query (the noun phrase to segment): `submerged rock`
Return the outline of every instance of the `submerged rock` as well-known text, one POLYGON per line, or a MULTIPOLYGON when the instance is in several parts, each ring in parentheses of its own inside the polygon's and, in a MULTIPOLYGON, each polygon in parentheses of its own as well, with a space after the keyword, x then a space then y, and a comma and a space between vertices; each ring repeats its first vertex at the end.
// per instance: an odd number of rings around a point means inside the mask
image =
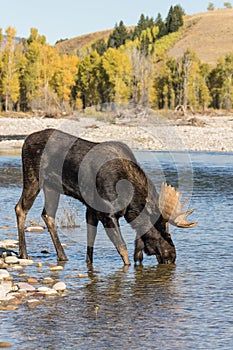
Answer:
POLYGON ((28 226, 25 230, 25 232, 43 232, 45 230, 44 227, 40 226, 28 226))
POLYGON ((34 307, 42 303, 42 300, 38 299, 30 299, 27 301, 27 305, 30 307, 34 307))
POLYGON ((58 265, 56 266, 50 266, 50 270, 53 271, 59 271, 63 270, 63 266, 58 265))
POLYGON ((1 341, 0 344, 0 348, 9 348, 13 346, 11 344, 7 342, 1 341))
POLYGON ((54 279, 50 277, 45 277, 42 282, 44 284, 50 284, 54 283, 54 279))
POLYGON ((35 262, 33 260, 29 259, 18 259, 18 263, 23 266, 26 265, 31 265, 35 262))

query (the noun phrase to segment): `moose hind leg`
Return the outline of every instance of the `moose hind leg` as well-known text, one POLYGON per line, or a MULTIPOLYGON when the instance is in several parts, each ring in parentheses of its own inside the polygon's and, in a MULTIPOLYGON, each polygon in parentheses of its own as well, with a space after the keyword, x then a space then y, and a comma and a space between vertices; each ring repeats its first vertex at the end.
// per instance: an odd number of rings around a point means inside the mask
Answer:
POLYGON ((42 217, 47 227, 52 239, 54 246, 56 250, 58 260, 61 261, 66 261, 68 260, 63 248, 60 242, 57 232, 57 228, 55 222, 55 217, 59 201, 60 194, 58 192, 51 189, 46 186, 44 186, 43 191, 44 189, 44 193, 45 201, 44 208, 42 212, 42 217))
POLYGON ((93 262, 93 254, 94 244, 97 232, 98 219, 95 212, 89 208, 87 208, 86 213, 87 233, 87 244, 86 263, 88 264, 92 264, 93 262))
POLYGON ((27 259, 28 258, 26 246, 25 234, 24 230, 25 220, 28 212, 32 206, 40 190, 39 188, 39 184, 37 182, 36 184, 29 187, 28 188, 24 187, 23 190, 22 194, 16 206, 15 207, 15 211, 17 219, 18 234, 19 242, 19 257, 27 259))
POLYGON ((108 236, 115 246, 123 261, 125 265, 130 265, 130 261, 128 256, 128 252, 125 241, 124 240, 121 233, 118 220, 115 216, 109 216, 106 216, 101 220, 108 235, 108 236))

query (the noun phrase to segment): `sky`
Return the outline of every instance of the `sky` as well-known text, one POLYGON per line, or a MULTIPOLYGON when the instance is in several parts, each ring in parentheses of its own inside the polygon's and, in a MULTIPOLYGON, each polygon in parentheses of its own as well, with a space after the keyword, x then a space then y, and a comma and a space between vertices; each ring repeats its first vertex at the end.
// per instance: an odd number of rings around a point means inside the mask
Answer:
POLYGON ((45 35, 48 43, 52 45, 59 39, 72 38, 80 35, 112 28, 122 20, 126 26, 136 25, 142 13, 147 16, 155 18, 159 12, 165 18, 171 5, 180 4, 187 14, 192 14, 206 11, 209 1, 213 3, 216 9, 224 7, 224 0, 214 0, 210 1, 206 0, 180 0, 175 1, 165 0, 160 1, 154 0, 79 0, 0 0, 0 26, 4 33, 8 26, 15 27, 18 37, 24 37, 28 38, 30 34, 30 28, 37 28, 40 34, 45 35))

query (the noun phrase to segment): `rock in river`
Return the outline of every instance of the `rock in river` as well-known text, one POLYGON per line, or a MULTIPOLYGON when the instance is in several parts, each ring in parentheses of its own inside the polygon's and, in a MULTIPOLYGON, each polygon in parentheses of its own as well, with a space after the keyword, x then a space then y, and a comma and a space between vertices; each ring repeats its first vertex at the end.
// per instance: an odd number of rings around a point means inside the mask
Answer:
POLYGON ((19 260, 16 256, 7 256, 5 259, 5 263, 8 264, 16 264, 20 261, 19 260))
POLYGON ((66 284, 63 282, 57 282, 57 283, 53 285, 53 289, 55 289, 57 291, 65 291, 66 289, 66 284))

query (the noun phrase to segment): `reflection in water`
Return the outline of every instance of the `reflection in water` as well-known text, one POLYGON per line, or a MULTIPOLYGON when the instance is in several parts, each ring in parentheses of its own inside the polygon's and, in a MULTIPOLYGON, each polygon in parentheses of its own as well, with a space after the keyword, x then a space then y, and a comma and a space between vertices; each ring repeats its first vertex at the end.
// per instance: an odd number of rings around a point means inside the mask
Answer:
MULTIPOLYGON (((143 345, 152 348, 156 340, 161 323, 163 328, 168 327, 170 322, 168 316, 163 319, 163 313, 169 310, 176 310, 180 305, 175 299, 173 278, 175 273, 175 265, 173 266, 163 266, 143 268, 142 266, 130 267, 127 272, 122 268, 105 276, 94 270, 88 270, 89 282, 84 286, 62 300, 58 303, 51 299, 41 314, 38 307, 35 314, 30 313, 30 320, 26 317, 24 323, 23 337, 26 341, 30 330, 30 343, 32 348, 37 342, 36 335, 40 333, 42 349, 49 343, 51 348, 80 349, 84 343, 85 347, 107 349, 112 346, 117 349, 124 348, 131 344, 133 350, 143 345), (69 343, 68 335, 72 328, 72 344, 69 343)), ((14 322, 19 326, 19 321, 14 322)))
MULTIPOLYGON (((68 294, 55 298, 49 297, 40 305, 32 309, 23 304, 17 311, 1 312, 0 341, 9 341, 15 349, 110 349, 196 349, 220 349, 227 350, 233 347, 232 334, 233 330, 232 315, 233 265, 232 252, 233 238, 232 234, 233 176, 233 155, 193 153, 191 157, 194 169, 194 185, 191 205, 196 208, 193 220, 199 221, 199 225, 188 231, 171 228, 171 233, 177 249, 177 260, 174 266, 158 266, 154 257, 145 257, 142 265, 121 268, 121 261, 117 253, 101 227, 99 228, 94 256, 94 265, 92 270, 85 265, 86 234, 83 207, 77 203, 80 227, 70 234, 68 229, 65 235, 61 235, 62 240, 67 246, 68 261, 61 272, 52 274, 48 265, 56 261, 56 254, 47 233, 27 233, 28 250, 35 261, 43 261, 43 267, 39 277, 37 268, 33 265, 24 269, 23 274, 38 277, 40 281, 47 276, 67 282, 68 294), (48 249, 52 253, 45 256, 39 252, 43 249, 48 249), (79 273, 85 274, 86 278, 76 278, 79 273)), ((7 237, 16 238, 15 219, 10 221, 6 217, 14 217, 14 206, 21 192, 21 166, 20 159, 16 157, 4 157, 0 164, 0 198, 1 202, 0 213, 1 225, 4 229, 0 227, 0 240, 7 237)), ((152 155, 163 168, 167 181, 173 184, 177 181, 177 171, 166 152, 156 152, 152 155)), ((158 173, 154 167, 154 163, 147 157, 148 151, 139 154, 141 163, 156 184, 160 182, 158 173)), ((132 260, 135 234, 128 225, 123 225, 122 229, 132 260)), ((38 221, 43 205, 40 197, 29 215, 38 221)), ((22 281, 26 277, 18 276, 22 281)), ((180 170, 183 165, 180 159, 180 170)))

